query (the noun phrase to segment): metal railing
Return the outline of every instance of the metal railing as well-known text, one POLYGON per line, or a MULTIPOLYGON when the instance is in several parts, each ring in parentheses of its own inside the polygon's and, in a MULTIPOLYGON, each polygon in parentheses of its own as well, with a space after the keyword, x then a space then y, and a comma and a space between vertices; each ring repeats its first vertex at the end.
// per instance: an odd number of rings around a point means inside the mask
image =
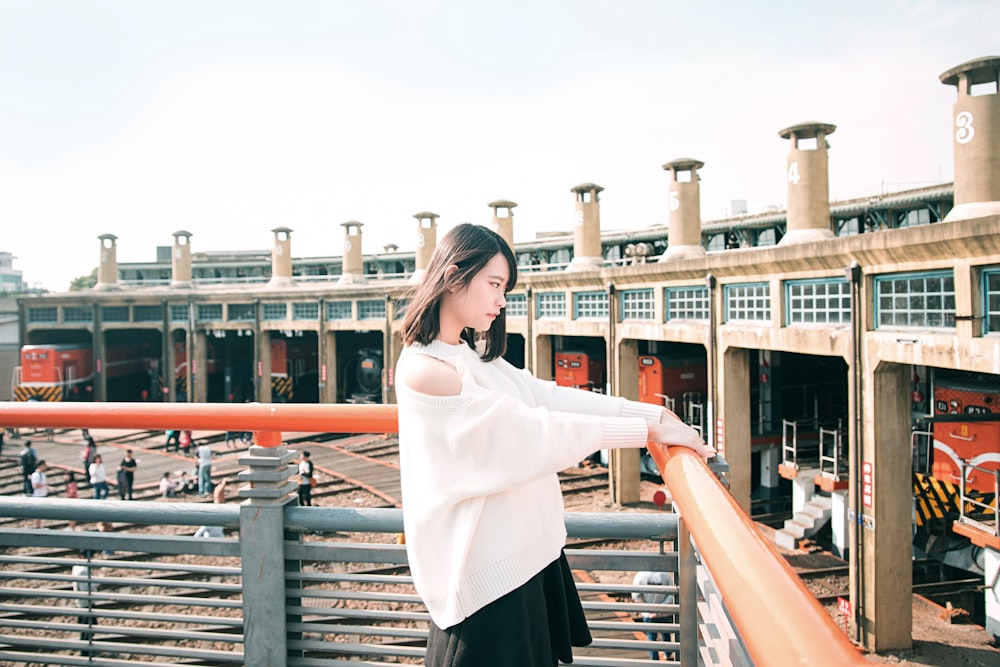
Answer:
POLYGON ((959 522, 972 525, 995 537, 1000 537, 1000 470, 970 464, 963 461, 961 465, 961 472, 959 506, 960 511, 959 522), (972 472, 976 472, 988 479, 992 478, 993 486, 992 494, 986 494, 968 489, 968 481, 972 472))
MULTIPOLYGON (((133 653, 147 664, 221 664, 317 666, 340 664, 386 665, 420 660, 428 619, 405 569, 405 548, 394 542, 403 525, 399 511, 295 506, 290 464, 294 456, 281 441, 281 431, 357 433, 396 432, 396 413, 393 405, 139 404, 16 404, 0 405, 0 422, 14 426, 166 429, 181 421, 193 429, 254 430, 258 445, 241 458, 240 506, 0 497, 0 517, 74 521, 117 521, 143 525, 215 525, 239 531, 237 536, 223 538, 12 528, 0 528, 0 542, 6 549, 0 598, 0 658, 12 664, 36 663, 42 650, 47 665, 131 665, 133 653), (360 543, 308 540, 315 531, 384 536, 360 543), (217 556, 226 564, 202 569, 184 562, 190 554, 217 556)), ((651 649, 676 654, 679 665, 861 665, 861 656, 702 461, 689 450, 649 444, 682 519, 663 513, 566 514, 570 536, 644 539, 649 551, 566 550, 573 569, 613 573, 606 579, 578 584, 595 643, 576 652, 574 665, 639 665, 651 649), (631 601, 630 573, 639 570, 676 571, 675 604, 647 607, 631 601), (675 623, 635 623, 630 617, 645 608, 678 617, 675 623), (650 631, 676 634, 676 640, 651 642, 636 634, 650 631), (676 542, 675 553, 663 548, 676 542)))

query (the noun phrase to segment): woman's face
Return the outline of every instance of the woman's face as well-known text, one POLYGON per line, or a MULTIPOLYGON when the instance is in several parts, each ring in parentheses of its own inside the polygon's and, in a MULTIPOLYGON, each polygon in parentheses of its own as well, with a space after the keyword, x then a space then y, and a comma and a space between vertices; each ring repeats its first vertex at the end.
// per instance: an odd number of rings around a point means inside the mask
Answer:
POLYGON ((464 328, 471 328, 478 332, 487 331, 506 304, 505 291, 510 277, 508 264, 503 255, 498 253, 472 278, 468 285, 453 293, 446 294, 442 301, 442 314, 447 313, 448 317, 464 328))

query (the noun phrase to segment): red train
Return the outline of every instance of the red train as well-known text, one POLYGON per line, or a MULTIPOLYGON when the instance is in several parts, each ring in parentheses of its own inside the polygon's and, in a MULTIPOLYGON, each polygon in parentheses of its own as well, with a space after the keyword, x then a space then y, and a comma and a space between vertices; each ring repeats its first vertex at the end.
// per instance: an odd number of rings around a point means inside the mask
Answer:
POLYGON ((140 383, 147 379, 156 366, 156 359, 149 356, 148 352, 142 344, 135 344, 107 346, 102 369, 99 362, 95 367, 92 347, 86 344, 68 343, 45 345, 27 345, 22 347, 20 353, 20 365, 14 369, 13 392, 16 400, 66 401, 89 400, 93 399, 93 384, 95 371, 102 372, 109 378, 137 378, 140 383))
POLYGON ((959 487, 961 479, 963 463, 966 467, 966 489, 994 494, 994 472, 1000 468, 1000 389, 995 382, 948 378, 938 380, 935 384, 933 397, 934 401, 933 446, 930 459, 931 475, 938 480, 959 487))

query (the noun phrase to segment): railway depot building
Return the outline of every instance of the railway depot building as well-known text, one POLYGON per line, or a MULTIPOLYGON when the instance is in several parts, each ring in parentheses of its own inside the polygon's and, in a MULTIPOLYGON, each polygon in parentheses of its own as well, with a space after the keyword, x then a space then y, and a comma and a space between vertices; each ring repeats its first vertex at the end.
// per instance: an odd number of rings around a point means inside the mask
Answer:
MULTIPOLYGON (((507 303, 508 360, 561 384, 669 405, 725 456, 730 493, 745 510, 769 499, 791 496, 792 514, 817 497, 823 500, 833 548, 852 561, 866 644, 878 650, 909 646, 912 556, 940 550, 953 566, 984 574, 996 587, 1000 560, 994 483, 1000 457, 1000 97, 996 91, 1000 58, 984 58, 959 65, 940 77, 955 90, 953 138, 955 183, 830 203, 827 166, 836 149, 833 123, 807 122, 782 129, 778 139, 788 141, 787 210, 713 221, 700 220, 700 160, 680 157, 664 165, 670 224, 625 233, 601 231, 599 184, 586 183, 570 188, 576 223, 572 232, 513 244, 514 201, 494 200, 489 224, 510 242, 520 265, 519 280, 507 303), (966 518, 950 515, 947 500, 929 504, 923 491, 983 507, 966 518), (940 530, 969 547, 942 549, 940 530)), ((345 221, 341 255, 294 259, 291 228, 275 227, 271 253, 193 252, 191 232, 176 231, 172 246, 152 263, 118 264, 116 236, 100 235, 98 283, 91 291, 27 296, 18 302, 24 347, 14 386, 20 400, 343 402, 393 402, 393 366, 400 350, 396 332, 412 286, 419 281, 436 243, 438 215, 427 211, 415 214, 416 252, 363 253, 363 222, 345 221)), ((640 452, 613 452, 609 460, 615 502, 638 502, 640 452)), ((987 590, 987 630, 1000 635, 1000 609, 990 609, 987 590)))

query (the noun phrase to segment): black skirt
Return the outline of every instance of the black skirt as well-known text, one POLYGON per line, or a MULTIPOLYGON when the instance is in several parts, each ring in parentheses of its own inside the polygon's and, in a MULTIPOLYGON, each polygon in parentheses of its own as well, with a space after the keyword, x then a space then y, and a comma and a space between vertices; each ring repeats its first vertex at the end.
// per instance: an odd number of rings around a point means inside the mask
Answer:
POLYGON ((572 663, 572 646, 587 646, 592 640, 565 553, 522 586, 486 606, 459 623, 443 630, 431 623, 424 665, 431 667, 554 667, 560 659, 564 663, 572 663))

